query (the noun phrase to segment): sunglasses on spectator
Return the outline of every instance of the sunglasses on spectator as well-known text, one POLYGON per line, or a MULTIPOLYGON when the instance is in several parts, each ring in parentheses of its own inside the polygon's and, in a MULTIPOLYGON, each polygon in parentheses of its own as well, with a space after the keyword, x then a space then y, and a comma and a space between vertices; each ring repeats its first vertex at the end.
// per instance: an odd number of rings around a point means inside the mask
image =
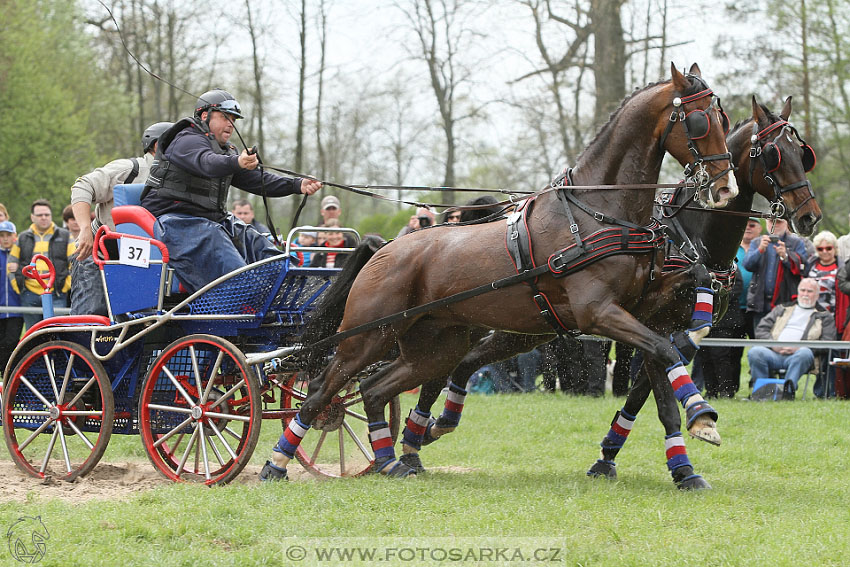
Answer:
POLYGON ((829 247, 816 247, 817 251, 832 251, 834 248, 831 246, 827 246, 829 247))

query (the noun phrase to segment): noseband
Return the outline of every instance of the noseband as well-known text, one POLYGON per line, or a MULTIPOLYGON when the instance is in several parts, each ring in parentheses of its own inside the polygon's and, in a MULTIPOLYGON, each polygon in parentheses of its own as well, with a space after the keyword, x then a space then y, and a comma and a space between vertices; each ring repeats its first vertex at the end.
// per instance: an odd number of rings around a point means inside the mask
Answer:
POLYGON ((782 135, 788 131, 792 132, 797 138, 804 153, 802 163, 804 169, 807 173, 813 169, 816 163, 816 158, 813 150, 800 136, 797 130, 791 124, 784 120, 779 120, 760 131, 757 122, 753 125, 753 133, 751 137, 751 148, 749 154, 751 160, 749 173, 751 186, 754 173, 754 160, 759 159, 764 173, 763 178, 774 191, 774 199, 770 204, 771 214, 778 218, 792 219, 796 213, 814 197, 810 181, 806 178, 783 187, 773 175, 781 167, 781 152, 776 142, 782 135), (801 204, 788 213, 783 198, 784 193, 792 192, 803 187, 807 188, 808 194, 801 204), (776 164, 768 163, 767 153, 776 154, 776 164), (778 130, 777 134, 769 141, 764 143, 768 136, 778 130))
MULTIPOLYGON (((673 99, 672 104, 674 108, 659 142, 659 148, 664 152, 666 139, 677 122, 682 123, 687 139, 688 148, 695 160, 684 167, 685 185, 697 189, 696 196, 703 192, 717 180, 733 170, 731 151, 726 153, 703 156, 695 144, 695 140, 707 136, 710 129, 710 119, 706 111, 686 113, 682 105, 707 97, 711 97, 721 115, 725 117, 718 98, 713 95, 713 91, 708 87, 702 79, 694 75, 686 75, 691 79, 705 88, 697 93, 683 97, 677 97, 673 99), (730 165, 712 178, 706 169, 705 162, 727 160, 730 165), (695 136, 693 131, 697 125, 697 114, 701 115, 698 120, 706 120, 705 134, 695 136)), ((728 128, 728 118, 723 122, 728 128)))

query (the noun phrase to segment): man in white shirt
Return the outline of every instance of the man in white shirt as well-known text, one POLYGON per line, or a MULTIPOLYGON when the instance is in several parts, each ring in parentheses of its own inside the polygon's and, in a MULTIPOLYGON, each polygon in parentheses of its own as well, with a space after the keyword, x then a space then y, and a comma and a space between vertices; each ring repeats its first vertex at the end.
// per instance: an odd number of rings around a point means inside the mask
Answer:
MULTIPOLYGON (((783 341, 818 340, 836 340, 836 329, 833 315, 817 302, 819 294, 819 284, 812 278, 803 278, 798 286, 796 303, 787 303, 778 305, 762 319, 755 331, 756 338, 783 341)), ((768 378, 779 369, 784 369, 786 379, 785 390, 788 398, 793 398, 796 391, 799 378, 814 365, 814 356, 811 349, 804 347, 775 347, 769 348, 757 346, 750 349, 747 355, 753 379, 768 378)))

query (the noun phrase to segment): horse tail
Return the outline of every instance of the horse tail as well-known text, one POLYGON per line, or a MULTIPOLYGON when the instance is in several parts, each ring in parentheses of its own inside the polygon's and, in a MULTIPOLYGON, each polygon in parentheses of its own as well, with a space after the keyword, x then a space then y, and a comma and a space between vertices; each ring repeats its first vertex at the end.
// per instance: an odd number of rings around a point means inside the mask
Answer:
POLYGON ((315 377, 324 365, 327 348, 312 349, 310 346, 335 334, 342 321, 347 300, 356 277, 367 263, 386 242, 380 236, 366 236, 348 257, 341 271, 335 278, 333 282, 324 292, 301 337, 301 343, 304 349, 303 353, 302 368, 310 378, 315 377))

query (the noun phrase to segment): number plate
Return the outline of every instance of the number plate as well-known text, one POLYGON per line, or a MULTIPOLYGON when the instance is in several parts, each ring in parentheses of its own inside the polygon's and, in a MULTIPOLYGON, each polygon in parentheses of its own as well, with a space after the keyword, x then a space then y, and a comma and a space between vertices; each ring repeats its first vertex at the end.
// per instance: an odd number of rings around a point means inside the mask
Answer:
POLYGON ((146 240, 142 240, 127 238, 121 238, 119 248, 119 263, 121 264, 145 268, 149 267, 150 257, 150 242, 146 240))

